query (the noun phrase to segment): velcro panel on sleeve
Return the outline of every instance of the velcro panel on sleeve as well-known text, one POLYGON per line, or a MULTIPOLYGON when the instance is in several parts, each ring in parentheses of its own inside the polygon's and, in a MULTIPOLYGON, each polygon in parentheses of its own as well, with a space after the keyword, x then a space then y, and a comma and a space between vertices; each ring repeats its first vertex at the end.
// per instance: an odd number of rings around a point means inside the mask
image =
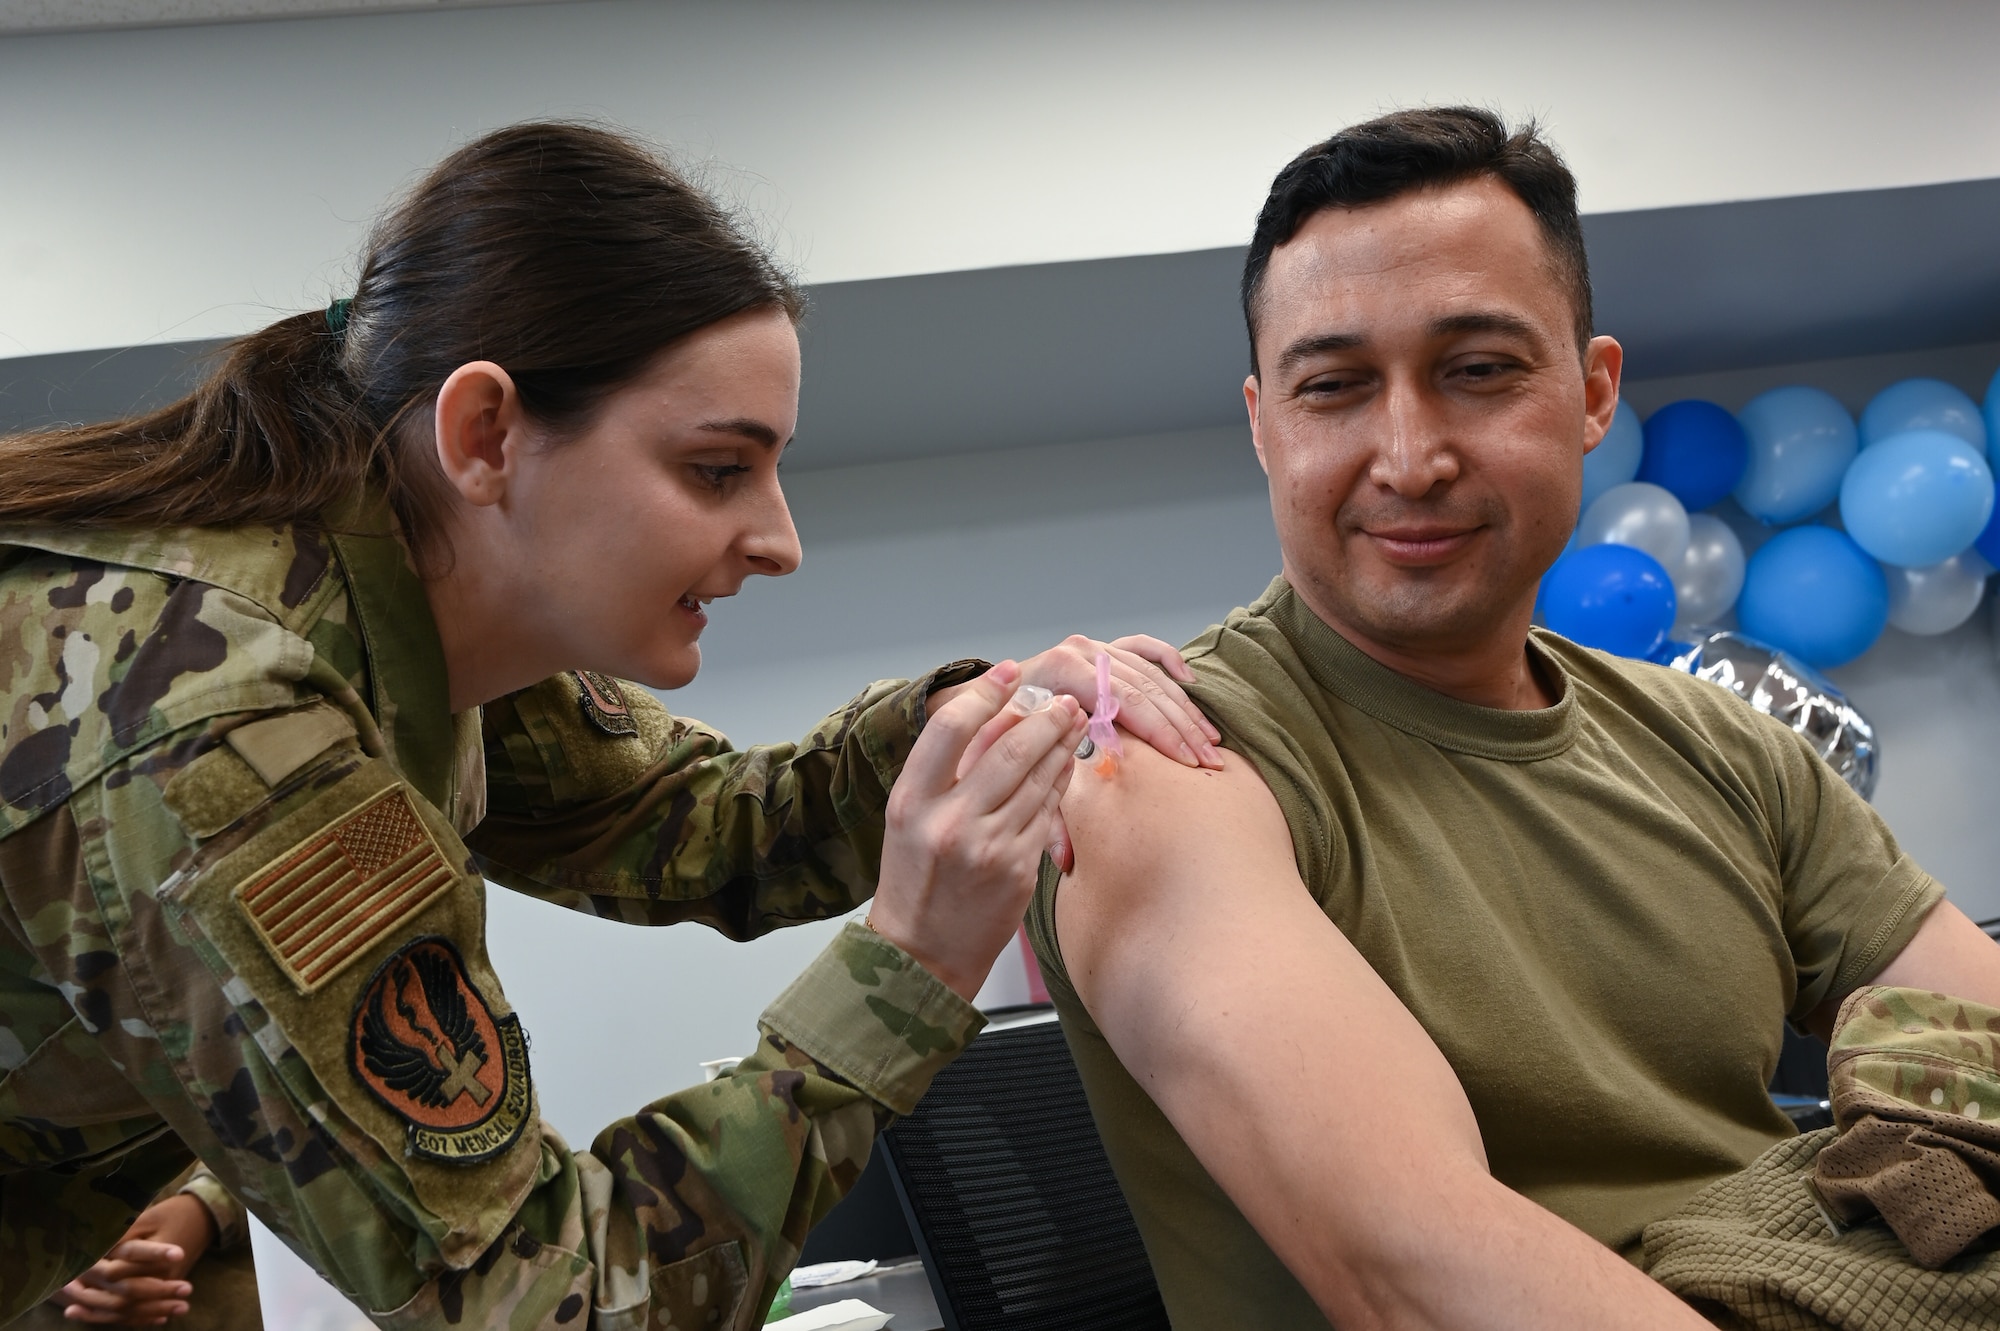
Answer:
POLYGON ((593 672, 565 671, 510 697, 547 781, 547 799, 559 806, 619 796, 639 780, 684 728, 656 698, 639 686, 593 672))
POLYGON ((484 951, 484 887, 451 827, 384 762, 365 758, 327 785, 313 783, 262 811, 253 835, 217 842, 218 858, 203 855, 161 889, 158 897, 178 924, 213 947, 218 975, 254 1037, 295 1096, 341 1140, 343 1118, 378 1147, 406 1180, 414 1211, 452 1267, 468 1266, 496 1238, 533 1185, 540 1157, 538 1118, 523 1034, 484 951))
POLYGON ((305 708, 253 721, 230 731, 225 740, 268 786, 273 788, 338 742, 355 738, 357 731, 350 717, 330 703, 319 703, 305 708))
POLYGON ((221 745, 198 756, 171 777, 162 791, 162 802, 175 816, 190 836, 204 841, 235 825, 270 800, 271 789, 233 749, 221 745))
POLYGON ((979 1011, 929 972, 904 950, 865 926, 850 921, 823 952, 763 1013, 762 1024, 898 1115, 909 1114, 939 1071, 959 1054, 986 1023, 979 1011))

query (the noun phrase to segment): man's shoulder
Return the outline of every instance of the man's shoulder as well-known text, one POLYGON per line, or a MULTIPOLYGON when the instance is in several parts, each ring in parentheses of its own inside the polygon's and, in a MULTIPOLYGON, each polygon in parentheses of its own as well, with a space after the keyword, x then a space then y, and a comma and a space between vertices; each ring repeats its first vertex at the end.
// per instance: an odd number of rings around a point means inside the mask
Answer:
POLYGON ((1187 691, 1229 737, 1245 738, 1249 732, 1265 728, 1281 732, 1300 710, 1311 711, 1314 688, 1306 663, 1272 610, 1293 593, 1281 578, 1248 606, 1235 609, 1223 620, 1185 644, 1181 653, 1195 676, 1187 691))
POLYGON ((1678 747, 1693 739, 1720 753, 1733 767, 1748 761, 1767 762, 1774 746, 1800 743, 1787 725, 1754 708, 1727 689, 1664 664, 1625 658, 1582 646, 1552 633, 1535 629, 1535 643, 1560 663, 1572 686, 1578 690, 1578 704, 1585 715, 1609 731, 1641 729, 1678 747))
MULTIPOLYGON (((1103 930, 1129 927, 1139 916, 1182 904, 1178 894, 1193 893, 1207 899, 1230 890, 1235 879, 1254 866, 1272 864, 1293 868, 1292 832, 1286 815, 1258 768, 1236 753, 1226 753, 1222 770, 1188 767, 1134 741, 1111 776, 1080 765, 1061 806, 1075 854, 1073 871, 1060 882, 1075 881, 1079 890, 1064 893, 1062 933, 1069 944, 1103 930)), ((1041 923, 1034 932, 1053 942, 1058 881, 1052 870, 1045 872, 1037 894, 1041 923)))
POLYGON ((1531 630, 1533 643, 1558 661, 1568 676, 1584 686, 1584 704, 1593 707, 1627 707, 1666 706, 1681 714, 1715 718, 1727 723, 1758 717, 1758 713, 1723 688, 1666 664, 1618 656, 1581 645, 1545 629, 1531 630))

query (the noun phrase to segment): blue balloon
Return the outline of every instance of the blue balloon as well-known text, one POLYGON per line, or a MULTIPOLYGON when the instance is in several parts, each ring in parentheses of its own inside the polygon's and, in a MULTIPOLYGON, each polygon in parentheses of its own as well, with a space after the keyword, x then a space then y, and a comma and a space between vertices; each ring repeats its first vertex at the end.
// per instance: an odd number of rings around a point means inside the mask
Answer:
POLYGON ((1840 514, 1847 532, 1863 550, 1885 563, 1906 567, 1927 567, 1965 550, 1981 534, 1993 512, 1995 497, 1993 476, 1983 454, 1959 436, 1938 431, 1915 431, 1887 438, 1863 450, 1848 470, 1840 488, 1840 514))
POLYGON ((1638 415, 1626 402, 1620 401, 1613 421, 1600 443, 1583 458, 1583 487, 1580 511, 1587 510, 1595 499, 1614 486, 1631 482, 1637 475, 1643 454, 1644 434, 1638 415))
POLYGON ((1824 526, 1806 525, 1779 532, 1750 558, 1744 588, 1734 608, 1743 633, 1796 655, 1815 668, 1824 669, 1847 663, 1872 646, 1887 625, 1890 594, 1881 568, 1846 534, 1824 526))
POLYGON ((2000 369, 1995 374, 1990 381, 1984 398, 1983 417, 1987 432, 1989 461, 1991 460, 1996 443, 2000 443, 2000 369))
POLYGON ((1781 525, 1796 522, 1821 510, 1837 498, 1845 471, 1858 452, 1858 432, 1852 417, 1836 398, 1818 389, 1792 385, 1761 394, 1743 407, 1737 417, 1749 441, 1749 465, 1734 494, 1743 509, 1764 523, 1781 525))
POLYGON ((1959 437, 1983 454, 1988 451, 1988 430, 1980 409, 1968 395, 1950 384, 1931 378, 1911 378, 1894 384, 1877 394, 1863 410, 1859 427, 1862 448, 1868 448, 1890 437, 1918 430, 1936 430, 1959 437))
POLYGON ((2000 569, 2000 502, 1996 502, 1995 509, 1986 526, 1973 543, 1973 547, 1989 563, 2000 569))
POLYGON ((1645 449, 1637 479, 1662 486, 1674 494, 1690 512, 1706 508, 1731 494, 1743 477, 1749 461, 1749 443, 1741 425, 1727 410, 1712 402, 1694 399, 1672 403, 1656 411, 1644 424, 1645 449))
POLYGON ((1560 557, 1543 578, 1538 595, 1538 610, 1548 628, 1578 643, 1628 657, 1647 658, 1665 642, 1676 615, 1676 597, 1670 576, 1657 560, 1637 548, 1613 544, 1584 546, 1560 557))

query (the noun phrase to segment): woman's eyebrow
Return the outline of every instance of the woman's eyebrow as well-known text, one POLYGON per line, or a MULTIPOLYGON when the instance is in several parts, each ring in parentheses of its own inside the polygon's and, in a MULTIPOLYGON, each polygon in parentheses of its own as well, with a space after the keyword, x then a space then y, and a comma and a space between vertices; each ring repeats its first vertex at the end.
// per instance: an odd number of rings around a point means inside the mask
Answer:
POLYGON ((738 435, 744 437, 767 448, 775 448, 782 442, 776 430, 764 422, 751 418, 732 418, 704 422, 697 427, 700 431, 738 435))

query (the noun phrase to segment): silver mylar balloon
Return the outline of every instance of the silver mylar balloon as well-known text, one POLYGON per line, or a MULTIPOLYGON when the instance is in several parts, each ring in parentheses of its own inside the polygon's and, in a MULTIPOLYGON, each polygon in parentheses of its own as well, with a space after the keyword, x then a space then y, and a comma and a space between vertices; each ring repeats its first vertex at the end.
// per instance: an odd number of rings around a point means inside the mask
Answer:
POLYGON ((1812 743, 1822 757, 1864 800, 1871 797, 1877 781, 1879 751, 1873 727, 1832 683, 1792 655, 1733 631, 1698 627, 1692 643, 1677 644, 1679 649, 1670 666, 1729 690, 1757 710, 1780 720, 1812 743))

